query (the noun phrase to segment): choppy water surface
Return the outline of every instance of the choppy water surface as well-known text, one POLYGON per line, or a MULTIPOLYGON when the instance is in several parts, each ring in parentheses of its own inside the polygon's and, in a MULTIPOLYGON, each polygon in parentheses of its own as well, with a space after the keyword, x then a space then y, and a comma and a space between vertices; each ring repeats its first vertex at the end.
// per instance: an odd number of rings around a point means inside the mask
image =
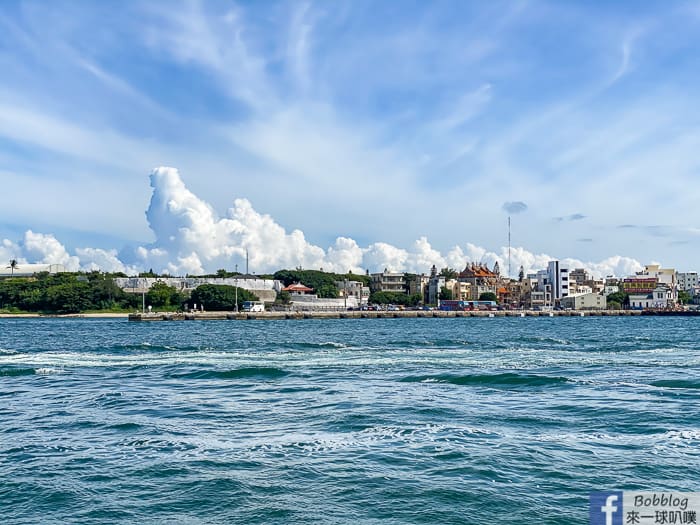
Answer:
POLYGON ((142 324, 116 320, 20 319, 0 320, 0 499, 5 523, 398 523, 517 523, 560 524, 587 523, 588 491, 614 489, 700 491, 700 320, 693 318, 479 318, 277 321, 200 321, 142 324))

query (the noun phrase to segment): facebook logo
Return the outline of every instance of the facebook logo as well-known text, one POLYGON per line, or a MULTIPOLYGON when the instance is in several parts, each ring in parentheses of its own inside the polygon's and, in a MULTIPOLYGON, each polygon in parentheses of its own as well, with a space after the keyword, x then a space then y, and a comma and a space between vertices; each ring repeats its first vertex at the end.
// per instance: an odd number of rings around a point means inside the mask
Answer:
POLYGON ((594 492, 590 494, 589 525, 623 525, 623 494, 620 490, 616 492, 594 492))

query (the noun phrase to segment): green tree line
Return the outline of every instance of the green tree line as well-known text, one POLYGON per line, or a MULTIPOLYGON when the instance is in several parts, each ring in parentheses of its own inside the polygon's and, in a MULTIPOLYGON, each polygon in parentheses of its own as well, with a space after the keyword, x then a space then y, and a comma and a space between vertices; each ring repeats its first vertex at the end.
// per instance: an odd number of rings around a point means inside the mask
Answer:
POLYGON ((187 297, 174 288, 160 282, 155 283, 145 295, 127 293, 115 284, 114 279, 124 274, 104 274, 99 272, 50 274, 46 272, 41 272, 30 278, 12 278, 0 280, 0 310, 64 314, 96 310, 127 311, 141 308, 143 302, 156 308, 179 309, 187 297))
POLYGON ((115 284, 112 276, 94 272, 84 274, 72 273, 51 274, 43 272, 37 274, 32 278, 15 278, 0 280, 0 309, 34 312, 67 313, 75 313, 88 310, 129 309, 141 303, 141 297, 129 296, 115 284))

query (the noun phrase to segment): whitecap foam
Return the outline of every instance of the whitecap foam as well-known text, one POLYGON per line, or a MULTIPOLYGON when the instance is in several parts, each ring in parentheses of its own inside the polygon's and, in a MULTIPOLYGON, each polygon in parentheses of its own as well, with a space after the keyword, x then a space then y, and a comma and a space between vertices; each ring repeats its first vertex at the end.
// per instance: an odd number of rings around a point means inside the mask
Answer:
POLYGON ((41 367, 35 369, 35 374, 40 375, 47 375, 60 374, 65 373, 63 369, 52 368, 48 367, 41 367))

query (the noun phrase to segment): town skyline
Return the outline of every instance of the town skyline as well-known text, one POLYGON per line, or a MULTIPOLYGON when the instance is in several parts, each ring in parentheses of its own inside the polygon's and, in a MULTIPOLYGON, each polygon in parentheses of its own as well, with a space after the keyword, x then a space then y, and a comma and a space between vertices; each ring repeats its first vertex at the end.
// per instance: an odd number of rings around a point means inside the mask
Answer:
POLYGON ((8 1, 0 8, 1 58, 6 75, 0 94, 0 258, 65 264, 69 267, 187 272, 212 271, 242 263, 242 252, 248 248, 257 272, 283 267, 417 271, 433 265, 460 268, 468 261, 495 263, 507 272, 508 216, 512 222, 511 277, 521 265, 534 270, 553 258, 600 275, 627 275, 653 262, 691 272, 699 259, 700 209, 696 207, 698 162, 696 155, 700 109, 695 102, 700 9, 690 1, 673 4, 523 2, 447 2, 435 4, 291 3, 180 2, 172 4, 8 1), (147 175, 160 165, 177 167, 180 192, 189 191, 184 215, 148 203, 155 193, 167 194, 164 182, 149 195, 147 175), (230 232, 229 208, 240 214, 237 232, 230 232), (196 227, 186 217, 204 213, 204 226, 196 227))

